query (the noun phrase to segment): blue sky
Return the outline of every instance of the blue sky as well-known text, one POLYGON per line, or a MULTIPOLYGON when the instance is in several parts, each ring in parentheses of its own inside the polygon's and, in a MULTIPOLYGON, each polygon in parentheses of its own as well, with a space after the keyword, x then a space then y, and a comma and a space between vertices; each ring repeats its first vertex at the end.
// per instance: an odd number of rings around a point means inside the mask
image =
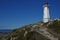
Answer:
POLYGON ((0 29, 11 29, 18 28, 25 25, 37 22, 42 20, 43 18, 43 6, 44 2, 48 2, 50 7, 50 11, 51 19, 58 18, 60 18, 60 0, 0 0, 0 29))

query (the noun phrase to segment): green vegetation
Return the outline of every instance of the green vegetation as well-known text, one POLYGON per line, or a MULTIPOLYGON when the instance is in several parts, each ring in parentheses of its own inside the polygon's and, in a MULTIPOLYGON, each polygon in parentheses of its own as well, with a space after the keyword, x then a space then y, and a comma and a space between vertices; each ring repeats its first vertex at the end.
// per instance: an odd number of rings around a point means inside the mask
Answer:
MULTIPOLYGON (((13 37, 17 36, 18 37, 17 40, 50 40, 40 34, 34 31, 31 32, 28 32, 26 36, 24 38, 24 32, 20 32, 19 34, 19 31, 17 35, 15 32, 15 36, 13 33, 11 37, 13 37)), ((9 38, 8 40, 10 40, 9 38)))
POLYGON ((25 39, 28 40, 50 40, 46 38, 39 33, 38 33, 34 31, 31 31, 33 32, 29 32, 26 36, 25 39))
POLYGON ((51 29, 56 32, 60 34, 60 21, 56 20, 52 22, 54 23, 50 25, 49 24, 48 28, 51 29))

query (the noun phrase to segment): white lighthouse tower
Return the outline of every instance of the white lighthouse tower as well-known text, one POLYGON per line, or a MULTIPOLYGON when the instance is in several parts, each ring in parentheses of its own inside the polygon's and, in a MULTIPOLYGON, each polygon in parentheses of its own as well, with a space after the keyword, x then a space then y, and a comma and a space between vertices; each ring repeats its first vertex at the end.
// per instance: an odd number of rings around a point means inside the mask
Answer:
POLYGON ((43 10, 44 13, 43 18, 43 22, 45 22, 45 23, 49 21, 50 19, 49 8, 47 1, 45 4, 44 2, 44 12, 43 10))

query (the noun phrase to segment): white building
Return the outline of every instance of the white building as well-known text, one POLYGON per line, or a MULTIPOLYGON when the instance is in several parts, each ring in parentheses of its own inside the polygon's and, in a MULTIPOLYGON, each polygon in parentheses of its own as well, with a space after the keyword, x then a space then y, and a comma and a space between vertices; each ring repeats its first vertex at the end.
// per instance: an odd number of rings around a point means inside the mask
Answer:
POLYGON ((49 21, 50 19, 49 8, 47 1, 45 4, 44 2, 44 12, 43 10, 44 13, 43 18, 43 22, 45 22, 45 23, 49 21))

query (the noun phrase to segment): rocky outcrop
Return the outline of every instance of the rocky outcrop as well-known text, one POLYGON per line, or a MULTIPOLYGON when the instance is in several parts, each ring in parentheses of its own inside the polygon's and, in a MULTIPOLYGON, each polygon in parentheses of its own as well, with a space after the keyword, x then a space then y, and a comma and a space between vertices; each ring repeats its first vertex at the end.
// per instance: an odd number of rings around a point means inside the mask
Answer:
POLYGON ((60 38, 60 30, 59 32, 60 28, 60 19, 57 19, 50 21, 46 23, 40 22, 38 22, 34 24, 30 24, 22 27, 23 28, 14 29, 6 38, 6 40, 59 40, 60 38))

